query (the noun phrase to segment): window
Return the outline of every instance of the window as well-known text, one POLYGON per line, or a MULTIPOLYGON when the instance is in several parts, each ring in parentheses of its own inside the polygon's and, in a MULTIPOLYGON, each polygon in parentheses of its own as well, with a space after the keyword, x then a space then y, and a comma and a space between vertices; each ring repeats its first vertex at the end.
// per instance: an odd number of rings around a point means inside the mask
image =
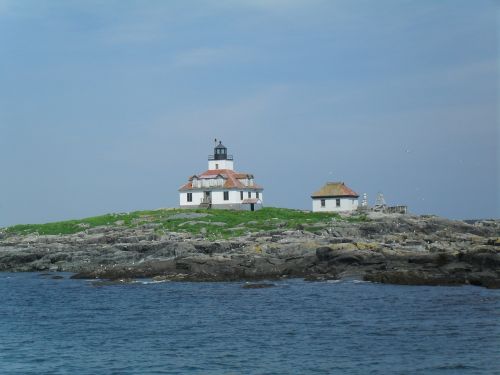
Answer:
POLYGON ((219 169, 219 164, 217 164, 215 165, 217 170, 219 169))
POLYGON ((240 191, 240 200, 243 200, 244 198, 244 192, 242 191, 240 191))
POLYGON ((341 201, 338 197, 336 200, 336 207, 340 207, 341 203, 341 201))
POLYGON ((325 207, 326 205, 326 200, 325 199, 321 199, 321 207, 325 207))
POLYGON ((256 198, 259 199, 259 194, 260 196, 259 192, 256 192, 256 198))
POLYGON ((248 198, 251 198, 251 193, 249 190, 248 194, 248 198))
POLYGON ((224 199, 225 201, 229 200, 229 193, 228 191, 224 191, 224 199))
POLYGON ((187 193, 187 202, 192 202, 192 193, 187 193))

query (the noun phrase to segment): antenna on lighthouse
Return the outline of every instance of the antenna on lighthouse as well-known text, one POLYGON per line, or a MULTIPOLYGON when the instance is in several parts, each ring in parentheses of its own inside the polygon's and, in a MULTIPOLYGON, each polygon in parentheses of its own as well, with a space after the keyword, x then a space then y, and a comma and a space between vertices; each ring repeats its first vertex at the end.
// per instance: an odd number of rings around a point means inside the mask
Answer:
POLYGON ((216 147, 217 145, 217 139, 215 137, 214 141, 216 147))

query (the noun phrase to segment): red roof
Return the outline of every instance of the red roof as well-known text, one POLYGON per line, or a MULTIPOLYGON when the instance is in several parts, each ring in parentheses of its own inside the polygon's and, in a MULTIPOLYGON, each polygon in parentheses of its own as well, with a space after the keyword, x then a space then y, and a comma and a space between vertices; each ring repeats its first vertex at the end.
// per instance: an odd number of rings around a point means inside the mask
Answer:
MULTIPOLYGON (((262 190, 263 188, 255 183, 251 186, 246 186, 239 181, 238 179, 253 178, 253 174, 242 173, 236 172, 232 170, 226 169, 219 169, 217 170, 208 170, 199 175, 195 175, 190 177, 188 183, 182 186, 179 190, 192 190, 198 188, 193 188, 192 180, 195 178, 203 179, 206 178, 214 178, 220 174, 225 180, 223 187, 225 189, 247 189, 262 190)), ((204 190, 209 189, 220 188, 222 187, 204 187, 199 189, 204 190)))
POLYGON ((348 187, 342 182, 327 182, 321 189, 311 195, 312 198, 339 197, 352 197, 356 198, 360 196, 348 187))

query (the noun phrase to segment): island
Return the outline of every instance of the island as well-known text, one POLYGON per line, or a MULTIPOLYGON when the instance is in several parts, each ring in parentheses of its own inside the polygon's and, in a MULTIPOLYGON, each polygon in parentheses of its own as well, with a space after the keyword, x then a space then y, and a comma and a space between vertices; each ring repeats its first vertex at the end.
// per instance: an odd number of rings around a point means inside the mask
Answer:
POLYGON ((414 285, 460 285, 469 284, 492 288, 500 288, 500 219, 460 221, 434 216, 376 212, 326 213, 267 207, 254 212, 246 211, 196 209, 163 209, 111 214, 79 220, 43 224, 19 225, 0 229, 0 271, 21 272, 71 272, 74 278, 112 280, 130 280, 140 278, 152 278, 159 281, 203 281, 274 280, 284 278, 302 278, 312 281, 334 280, 350 278, 383 283, 414 285))

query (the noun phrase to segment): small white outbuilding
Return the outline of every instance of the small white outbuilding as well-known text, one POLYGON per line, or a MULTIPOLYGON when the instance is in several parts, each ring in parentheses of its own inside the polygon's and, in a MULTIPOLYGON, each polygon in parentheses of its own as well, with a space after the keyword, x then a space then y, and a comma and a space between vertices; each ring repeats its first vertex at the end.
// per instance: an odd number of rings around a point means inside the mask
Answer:
POLYGON ((322 188, 311 195, 312 201, 312 208, 313 212, 340 212, 353 211, 358 208, 358 199, 359 195, 344 184, 344 182, 327 182, 322 188))

